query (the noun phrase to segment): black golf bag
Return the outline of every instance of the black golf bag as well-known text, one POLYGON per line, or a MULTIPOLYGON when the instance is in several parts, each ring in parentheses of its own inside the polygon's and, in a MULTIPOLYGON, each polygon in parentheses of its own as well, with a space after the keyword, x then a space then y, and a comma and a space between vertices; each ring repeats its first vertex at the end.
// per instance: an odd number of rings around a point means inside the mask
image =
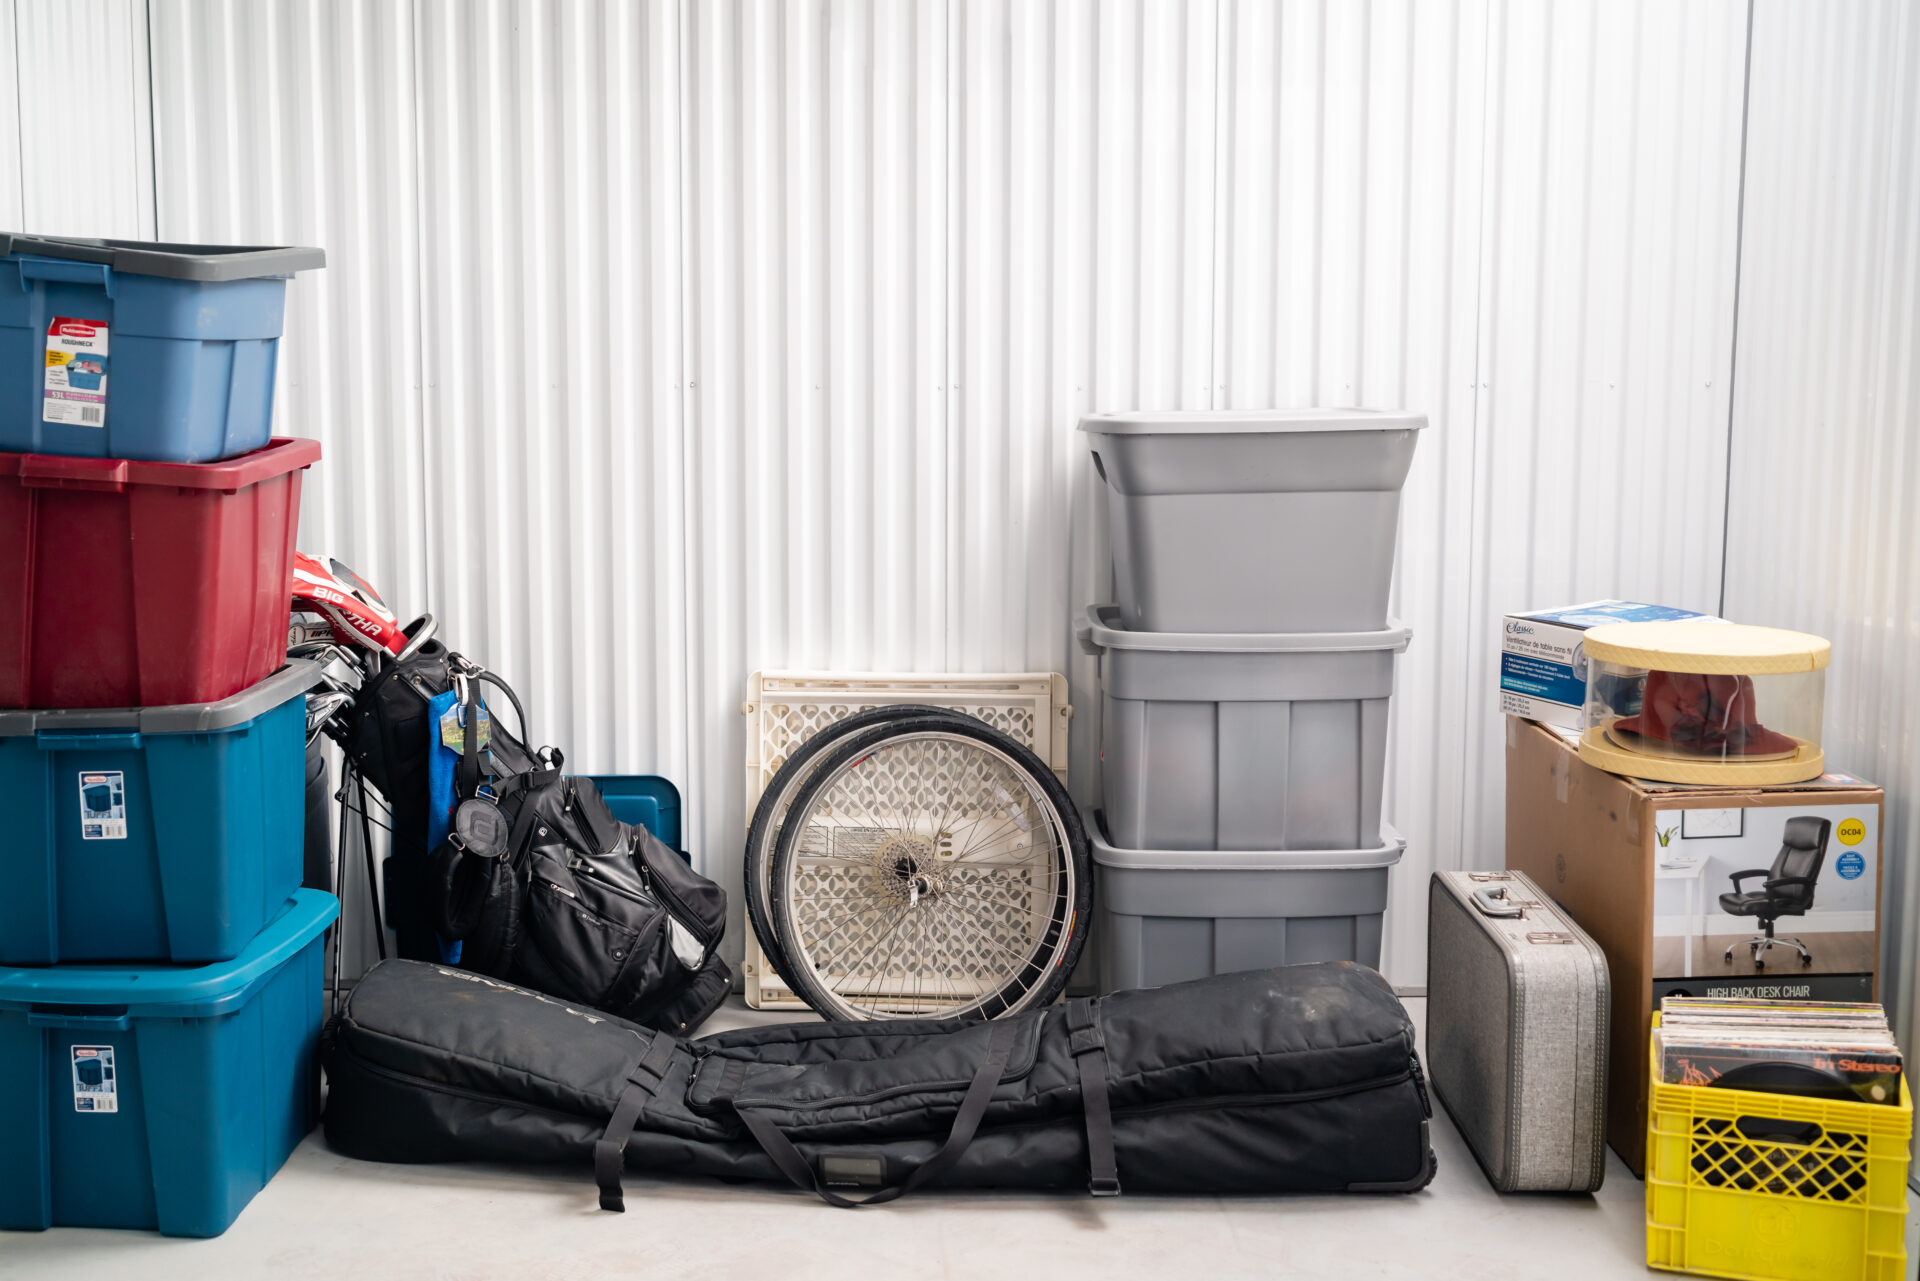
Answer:
POLYGON ((415 655, 391 664, 362 688, 348 716, 347 752, 352 765, 388 799, 393 846, 383 872, 387 916, 402 958, 438 962, 458 943, 458 967, 511 981, 651 1027, 681 1032, 697 1027, 730 991, 732 973, 716 953, 724 929, 726 894, 646 830, 617 820, 590 781, 561 773, 562 757, 551 748, 533 752, 494 718, 486 737, 467 731, 454 775, 456 801, 446 841, 429 848, 430 754, 438 732, 430 702, 450 689, 464 690, 463 721, 470 731, 481 723, 481 685, 506 686, 437 642, 427 642, 415 655))

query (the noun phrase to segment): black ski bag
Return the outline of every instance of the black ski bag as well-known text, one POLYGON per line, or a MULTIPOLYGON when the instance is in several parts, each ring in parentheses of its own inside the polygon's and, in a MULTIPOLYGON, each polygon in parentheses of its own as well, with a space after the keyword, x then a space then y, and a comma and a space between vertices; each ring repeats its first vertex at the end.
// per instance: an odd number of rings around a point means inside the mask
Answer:
POLYGON ((604 1209, 622 1209, 621 1171, 792 1182, 839 1206, 882 1202, 920 1186, 1182 1193, 1409 1192, 1427 1185, 1436 1169, 1428 1135, 1430 1108, 1407 1014, 1378 973, 1342 962, 1224 975, 1169 987, 1077 1000, 980 1024, 930 1020, 783 1024, 686 1040, 450 967, 395 961, 376 966, 355 989, 323 1041, 330 1088, 324 1127, 329 1145, 350 1157, 391 1162, 531 1161, 593 1163, 604 1209))

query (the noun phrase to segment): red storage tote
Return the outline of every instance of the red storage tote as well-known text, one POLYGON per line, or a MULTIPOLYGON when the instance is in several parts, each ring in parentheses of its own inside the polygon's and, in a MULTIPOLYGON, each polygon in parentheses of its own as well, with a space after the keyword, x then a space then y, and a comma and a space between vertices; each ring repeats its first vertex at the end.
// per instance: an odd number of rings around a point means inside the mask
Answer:
POLYGON ((318 441, 277 437, 264 448, 222 463, 182 464, 0 452, 0 707, 87 708, 218 702, 262 680, 283 664, 290 615, 289 572, 297 526, 302 471, 321 457, 318 441))

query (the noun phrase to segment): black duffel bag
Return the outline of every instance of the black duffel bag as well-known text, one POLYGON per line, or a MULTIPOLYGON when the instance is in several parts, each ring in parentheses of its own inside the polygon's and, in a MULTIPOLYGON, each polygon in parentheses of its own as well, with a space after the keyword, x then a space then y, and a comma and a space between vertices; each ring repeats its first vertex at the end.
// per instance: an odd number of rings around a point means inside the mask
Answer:
POLYGON ((1054 1006, 987 1023, 911 1021, 783 1024, 684 1040, 450 967, 389 961, 363 977, 323 1041, 330 1086, 325 1121, 328 1144, 349 1157, 393 1162, 496 1161, 594 1162, 603 1208, 621 1209, 620 1171, 790 1181, 842 1206, 885 1201, 921 1185, 1171 1193, 1412 1192, 1428 1184, 1436 1168, 1428 1139, 1430 1109, 1408 1017, 1383 978, 1364 967, 1337 962, 1242 973, 1054 1006))

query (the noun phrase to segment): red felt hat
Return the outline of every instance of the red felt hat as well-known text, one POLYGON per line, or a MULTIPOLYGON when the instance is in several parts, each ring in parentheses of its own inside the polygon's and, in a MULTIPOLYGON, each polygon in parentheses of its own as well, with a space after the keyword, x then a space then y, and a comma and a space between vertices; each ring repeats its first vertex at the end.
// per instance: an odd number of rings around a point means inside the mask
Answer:
POLYGON ((1753 681, 1748 675, 1713 675, 1655 670, 1648 673, 1640 714, 1615 721, 1611 729, 1669 743, 1708 755, 1735 756, 1774 756, 1796 752, 1801 744, 1789 736, 1767 728, 1757 722, 1753 681))

